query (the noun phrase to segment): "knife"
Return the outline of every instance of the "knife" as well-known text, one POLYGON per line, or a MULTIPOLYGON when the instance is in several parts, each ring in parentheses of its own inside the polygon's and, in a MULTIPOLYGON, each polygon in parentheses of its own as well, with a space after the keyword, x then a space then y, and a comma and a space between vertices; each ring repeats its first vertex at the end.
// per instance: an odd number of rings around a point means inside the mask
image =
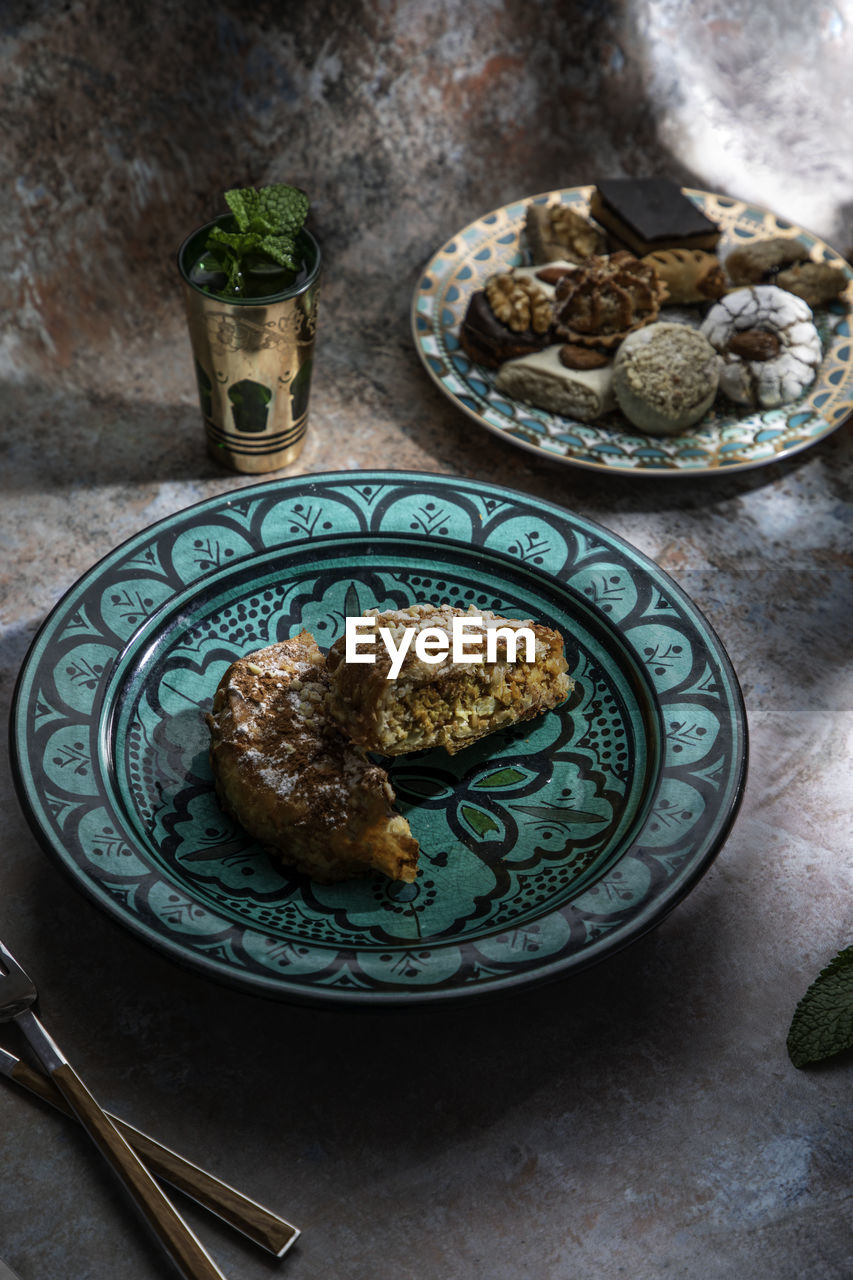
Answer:
MULTIPOLYGON (((282 1257, 301 1234, 298 1228, 119 1118, 110 1115, 110 1119, 125 1139, 155 1174, 184 1193, 275 1256, 282 1257)), ((67 1115, 73 1116, 73 1112, 48 1077, 0 1047, 0 1072, 67 1115)), ((4 1279, 0 1268, 0 1280, 4 1279)))

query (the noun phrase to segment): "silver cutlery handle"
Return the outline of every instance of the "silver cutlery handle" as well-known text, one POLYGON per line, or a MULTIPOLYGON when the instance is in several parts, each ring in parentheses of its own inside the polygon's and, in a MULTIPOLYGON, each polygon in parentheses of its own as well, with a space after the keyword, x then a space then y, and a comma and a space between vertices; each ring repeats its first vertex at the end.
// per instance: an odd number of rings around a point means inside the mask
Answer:
POLYGON ((226 1280, 223 1274, 148 1171, 100 1107, 33 1013, 28 1010, 15 1018, 44 1066, 101 1153, 123 1182, 131 1196, 185 1280, 226 1280))
MULTIPOLYGON (((281 1257, 300 1235, 299 1229, 268 1209, 118 1117, 106 1112, 113 1123, 137 1154, 155 1174, 192 1198, 250 1239, 276 1256, 281 1257)), ((0 1050, 0 1062, 8 1062, 3 1071, 10 1078, 72 1117, 73 1113, 48 1076, 0 1050)))
POLYGON ((54 1069, 53 1079, 103 1155, 125 1184, 132 1197, 186 1280, 224 1280, 223 1274, 130 1147, 104 1113, 68 1063, 54 1069))

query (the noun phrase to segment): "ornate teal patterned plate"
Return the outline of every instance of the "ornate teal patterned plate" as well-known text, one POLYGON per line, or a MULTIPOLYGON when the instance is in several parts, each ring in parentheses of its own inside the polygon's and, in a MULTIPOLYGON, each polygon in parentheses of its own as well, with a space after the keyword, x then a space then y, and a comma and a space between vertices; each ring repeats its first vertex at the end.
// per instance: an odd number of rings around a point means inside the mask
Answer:
POLYGON ((461 479, 395 472, 349 472, 264 483, 210 500, 160 522, 116 549, 75 585, 46 620, 21 670, 13 711, 13 758, 21 802, 40 840, 91 898, 130 929, 175 958, 246 989, 282 998, 344 1003, 415 1003, 468 997, 564 973, 601 958, 651 928, 694 885, 720 847, 736 812, 745 779, 746 723, 736 678, 718 638, 683 592, 644 556, 601 526, 522 494, 461 479), (400 607, 420 599, 490 608, 545 621, 563 632, 576 689, 562 709, 492 737, 453 758, 438 750, 390 761, 392 783, 422 848, 418 880, 410 886, 376 878, 323 887, 281 869, 220 811, 213 792, 204 715, 231 660, 308 627, 325 646, 341 632, 345 617, 374 606, 400 607))
MULTIPOLYGON (((818 311, 815 316, 825 355, 817 379, 805 396, 780 408, 743 415, 733 406, 727 410, 721 399, 696 429, 668 439, 639 435, 620 413, 612 413, 594 423, 582 423, 540 410, 496 393, 493 372, 470 361, 458 344, 458 331, 470 296, 495 272, 526 261, 523 230, 526 204, 556 198, 587 215, 591 185, 544 193, 497 209, 461 230, 436 253, 426 267, 413 296, 412 327, 417 350, 431 379, 460 409, 481 426, 522 447, 561 462, 605 472, 655 477, 689 477, 758 467, 799 452, 840 427, 853 413, 853 346, 850 323, 851 289, 849 284, 840 301, 818 311)), ((723 231, 721 250, 734 241, 794 233, 809 246, 812 257, 842 267, 853 280, 848 264, 818 237, 775 216, 771 211, 724 196, 688 189, 687 193, 723 231)))

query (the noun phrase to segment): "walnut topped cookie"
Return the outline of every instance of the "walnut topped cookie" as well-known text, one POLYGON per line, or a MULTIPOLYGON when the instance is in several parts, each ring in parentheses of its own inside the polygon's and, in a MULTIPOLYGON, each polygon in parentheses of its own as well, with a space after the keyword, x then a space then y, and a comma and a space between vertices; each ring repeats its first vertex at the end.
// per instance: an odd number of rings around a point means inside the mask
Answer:
POLYGON ((506 272, 492 276, 487 282, 484 291, 493 315, 515 333, 531 330, 539 334, 547 333, 551 323, 551 303, 548 291, 541 287, 534 275, 506 272))
POLYGON ((653 265, 624 250, 613 254, 592 257, 557 284, 554 311, 554 337, 564 342, 614 347, 631 331, 655 320, 667 293, 653 265))
POLYGON ((540 349, 549 342, 552 318, 554 285, 537 280, 532 272, 517 272, 510 270, 490 277, 483 289, 475 291, 471 296, 460 328, 459 339, 461 347, 472 360, 491 368, 497 368, 505 360, 540 349))

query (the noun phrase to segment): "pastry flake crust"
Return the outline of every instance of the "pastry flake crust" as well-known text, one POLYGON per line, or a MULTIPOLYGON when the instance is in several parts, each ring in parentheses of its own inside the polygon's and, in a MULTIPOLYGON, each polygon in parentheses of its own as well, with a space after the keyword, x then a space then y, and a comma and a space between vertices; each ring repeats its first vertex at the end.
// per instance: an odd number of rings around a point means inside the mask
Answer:
POLYGON ((504 363, 499 370, 495 383, 498 392, 557 414, 583 421, 592 421, 617 406, 612 388, 612 362, 590 347, 576 348, 594 359, 586 368, 578 367, 577 357, 574 364, 568 363, 563 353, 570 348, 553 345, 537 353, 504 363))
POLYGON ((417 869, 418 845, 404 817, 391 809, 394 794, 385 771, 371 762, 341 734, 326 712, 327 681, 324 657, 310 633, 306 632, 240 659, 228 669, 219 684, 207 722, 211 734, 210 755, 219 803, 258 841, 284 863, 320 882, 328 883, 379 870, 393 880, 413 882, 417 869))
POLYGON ((528 719, 565 701, 572 687, 563 650, 563 639, 556 631, 535 623, 499 617, 491 613, 418 603, 406 609, 374 614, 377 626, 389 627, 398 647, 404 628, 438 628, 450 635, 453 617, 482 617, 484 627, 530 628, 535 637, 535 661, 526 663, 522 644, 515 662, 508 661, 505 641, 498 640, 496 663, 453 663, 451 652, 438 663, 425 663, 417 657, 412 641, 396 680, 388 678, 392 660, 380 643, 375 646, 376 663, 346 663, 343 637, 331 647, 326 663, 330 676, 329 709, 346 734, 362 748, 391 756, 441 746, 452 755, 495 730, 528 719))

